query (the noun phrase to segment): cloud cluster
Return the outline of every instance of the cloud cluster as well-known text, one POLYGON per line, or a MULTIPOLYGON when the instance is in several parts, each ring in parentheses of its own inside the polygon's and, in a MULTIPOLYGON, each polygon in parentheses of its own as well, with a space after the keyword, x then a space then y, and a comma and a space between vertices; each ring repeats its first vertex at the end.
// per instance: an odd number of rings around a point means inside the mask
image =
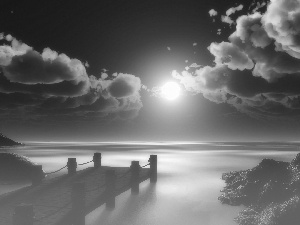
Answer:
POLYGON ((250 6, 249 9, 253 7, 255 8, 252 9, 252 13, 254 13, 264 8, 267 4, 267 2, 265 1, 263 2, 253 1, 250 6))
POLYGON ((253 68, 254 64, 252 60, 248 57, 246 53, 242 51, 235 45, 231 43, 227 42, 224 42, 220 43, 211 43, 211 44, 208 48, 208 49, 215 57, 215 63, 218 64, 222 64, 227 65, 230 69, 234 70, 238 69, 240 70, 249 69, 253 68))
POLYGON ((101 77, 97 78, 92 75, 88 75, 84 63, 77 59, 73 59, 64 54, 60 54, 47 47, 40 53, 10 35, 1 34, 0 39, 3 43, 0 47, 0 116, 13 111, 16 117, 29 118, 37 118, 41 116, 70 115, 77 115, 83 117, 90 115, 96 117, 111 116, 123 118, 131 118, 137 115, 142 105, 140 97, 141 82, 139 78, 130 74, 114 73, 114 76, 109 77, 106 71, 102 72, 101 77))
POLYGON ((282 51, 287 53, 296 58, 300 59, 300 1, 296 0, 278 0, 276 1, 272 1, 268 8, 267 12, 265 14, 262 19, 262 22, 268 35, 275 40, 275 43, 278 51, 282 51))
POLYGON ((212 10, 208 10, 210 11, 208 12, 210 17, 213 17, 213 23, 214 21, 215 23, 215 19, 214 16, 215 18, 218 14, 218 12, 214 9, 210 9, 212 10))
MULTIPOLYGON (((206 98, 217 103, 227 103, 233 106, 241 112, 246 113, 254 117, 263 118, 267 117, 277 118, 282 117, 287 118, 293 118, 299 116, 300 108, 300 28, 300 4, 299 0, 272 0, 263 14, 257 12, 239 17, 236 21, 236 29, 229 37, 229 42, 211 43, 208 49, 215 58, 215 66, 207 66, 200 68, 190 69, 181 73, 173 71, 173 77, 179 80, 188 91, 195 93, 201 93, 206 98)), ((232 10, 227 13, 230 14, 236 11, 232 10)))
POLYGON ((126 98, 135 95, 137 95, 141 87, 141 82, 139 78, 133 76, 128 74, 124 74, 120 73, 112 82, 111 81, 107 88, 108 91, 112 97, 121 98, 126 98))
POLYGON ((226 11, 226 15, 222 15, 221 17, 221 21, 225 23, 229 23, 227 24, 232 25, 234 22, 232 18, 230 16, 234 14, 234 13, 243 9, 243 5, 241 3, 240 5, 236 7, 232 7, 230 8, 226 11))
POLYGON ((226 16, 229 16, 233 14, 237 11, 239 11, 243 9, 243 5, 241 3, 240 5, 236 7, 232 7, 227 10, 226 12, 226 16))
POLYGON ((210 9, 212 10, 208 10, 210 11, 208 12, 211 18, 212 17, 219 15, 218 14, 218 12, 214 9, 210 9))

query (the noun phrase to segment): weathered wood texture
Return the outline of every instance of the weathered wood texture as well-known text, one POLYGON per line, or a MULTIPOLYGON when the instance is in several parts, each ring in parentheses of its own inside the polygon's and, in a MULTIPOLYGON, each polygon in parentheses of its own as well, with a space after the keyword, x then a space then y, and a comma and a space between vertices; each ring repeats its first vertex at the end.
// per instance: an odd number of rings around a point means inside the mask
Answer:
MULTIPOLYGON (((35 185, 23 188, 13 192, 0 196, 0 224, 7 225, 13 225, 13 216, 16 206, 17 206, 23 203, 28 204, 32 204, 35 217, 33 225, 67 225, 71 223, 72 215, 71 211, 72 207, 72 188, 74 184, 80 182, 84 183, 85 195, 85 205, 84 209, 86 214, 87 214, 106 202, 107 198, 105 190, 105 175, 107 170, 114 170, 116 177, 115 192, 116 196, 131 188, 131 173, 127 167, 100 167, 96 168, 89 168, 82 170, 71 176, 69 175, 65 175, 43 181, 43 183, 39 185, 35 185)), ((142 182, 148 179, 150 175, 150 170, 147 168, 140 168, 139 182, 142 182)))

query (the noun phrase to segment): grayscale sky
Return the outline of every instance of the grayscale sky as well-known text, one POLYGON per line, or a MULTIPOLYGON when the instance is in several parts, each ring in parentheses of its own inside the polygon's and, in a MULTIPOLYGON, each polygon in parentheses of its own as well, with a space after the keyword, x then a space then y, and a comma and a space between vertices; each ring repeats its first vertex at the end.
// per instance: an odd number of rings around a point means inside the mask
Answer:
POLYGON ((155 0, 151 1, 129 0, 94 0, 82 1, 76 0, 54 1, 34 0, 26 1, 2 0, 0 6, 0 130, 8 136, 21 141, 297 141, 300 134, 299 114, 300 110, 300 0, 249 1, 199 0, 155 0), (180 88, 179 92, 173 89, 167 90, 173 99, 165 98, 164 87, 168 82, 180 88))

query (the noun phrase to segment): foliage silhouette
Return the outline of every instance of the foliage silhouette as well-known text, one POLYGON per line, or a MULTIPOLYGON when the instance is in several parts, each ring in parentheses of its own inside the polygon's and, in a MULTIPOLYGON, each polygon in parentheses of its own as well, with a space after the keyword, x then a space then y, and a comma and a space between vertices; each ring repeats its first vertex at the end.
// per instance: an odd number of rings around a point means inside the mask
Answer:
POLYGON ((234 171, 223 174, 222 179, 225 181, 226 187, 220 191, 224 193, 219 197, 220 203, 236 206, 243 205, 247 208, 240 212, 238 216, 235 220, 239 225, 295 225, 299 223, 300 219, 300 153, 290 163, 286 162, 276 161, 272 159, 263 159, 261 163, 255 167, 251 169, 239 171, 234 171))
POLYGON ((26 157, 13 153, 0 153, 0 180, 3 181, 27 180, 31 179, 33 169, 36 164, 32 162, 26 157))

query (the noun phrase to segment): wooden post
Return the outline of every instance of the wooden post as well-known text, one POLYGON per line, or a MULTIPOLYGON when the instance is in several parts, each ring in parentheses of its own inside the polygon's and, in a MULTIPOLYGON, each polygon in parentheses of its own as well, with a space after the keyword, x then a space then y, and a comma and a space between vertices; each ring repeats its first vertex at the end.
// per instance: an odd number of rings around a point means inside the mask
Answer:
POLYGON ((101 153, 94 153, 93 160, 94 164, 94 168, 97 168, 101 167, 101 153))
POLYGON ((106 186, 105 195, 106 193, 106 208, 109 209, 114 209, 115 207, 115 192, 116 178, 115 171, 113 170, 107 170, 105 174, 106 186))
POLYGON ((35 165, 32 167, 31 178, 32 184, 33 186, 41 184, 44 177, 45 177, 42 167, 42 165, 35 165))
POLYGON ((72 189, 72 219, 73 225, 85 225, 85 192, 84 183, 74 183, 72 189))
POLYGON ((24 204, 24 203, 17 206, 16 205, 15 211, 13 215, 13 225, 33 225, 34 219, 33 205, 31 204, 24 204))
POLYGON ((157 155, 150 155, 149 161, 150 163, 150 182, 152 183, 156 183, 157 181, 157 155))
POLYGON ((76 158, 68 158, 68 162, 67 165, 68 169, 68 173, 69 175, 73 175, 76 174, 77 164, 76 158))
POLYGON ((132 161, 131 164, 131 194, 138 194, 139 192, 139 174, 140 168, 139 161, 132 161))

